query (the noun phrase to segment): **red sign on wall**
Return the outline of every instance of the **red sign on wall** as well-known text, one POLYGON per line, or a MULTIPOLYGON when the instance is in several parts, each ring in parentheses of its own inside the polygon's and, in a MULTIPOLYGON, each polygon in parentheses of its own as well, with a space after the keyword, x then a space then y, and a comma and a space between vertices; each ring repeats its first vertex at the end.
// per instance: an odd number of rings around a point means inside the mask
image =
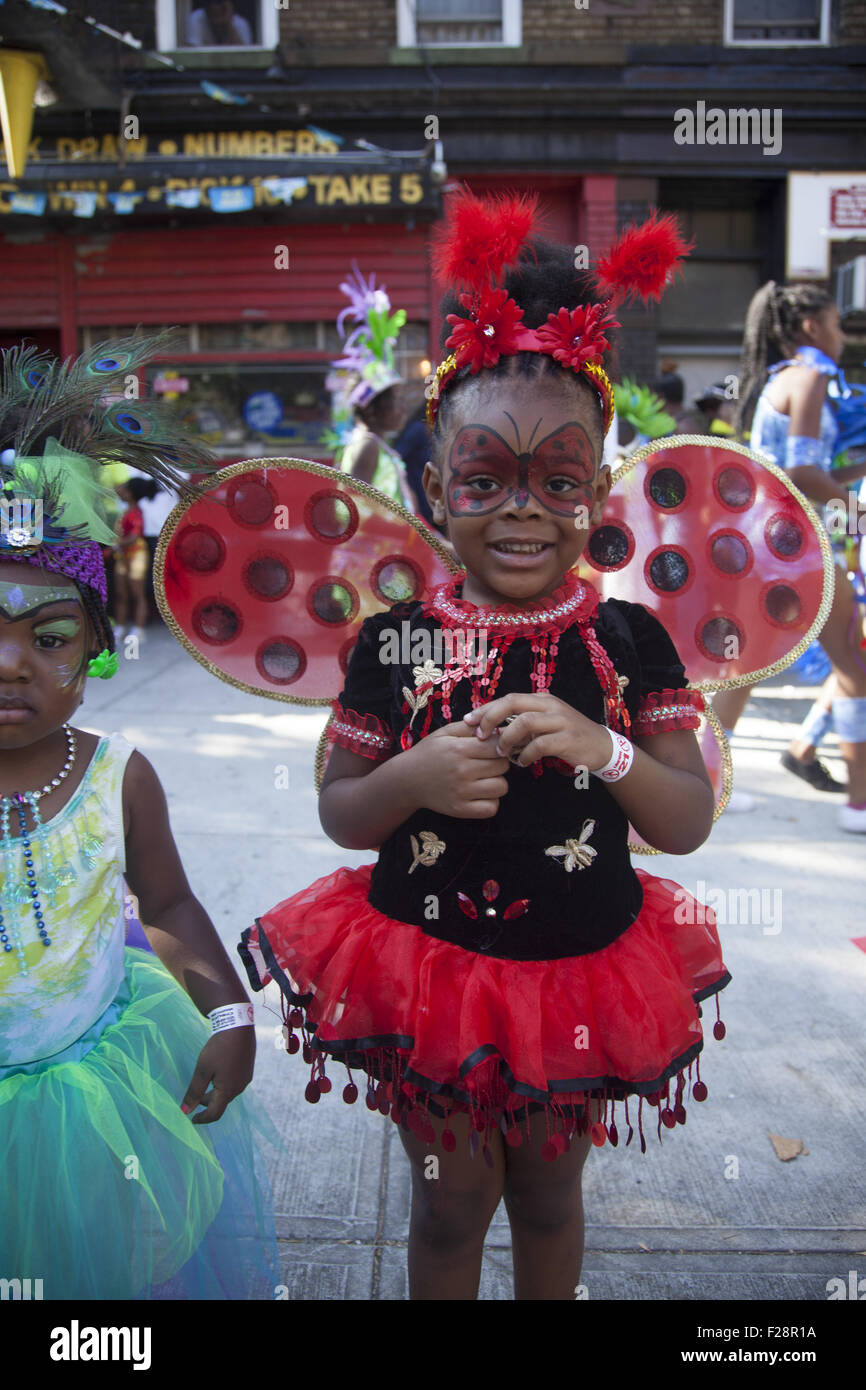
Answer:
POLYGON ((866 185, 859 185, 844 189, 835 190, 831 193, 830 206, 831 225, 838 228, 851 229, 866 229, 866 185))

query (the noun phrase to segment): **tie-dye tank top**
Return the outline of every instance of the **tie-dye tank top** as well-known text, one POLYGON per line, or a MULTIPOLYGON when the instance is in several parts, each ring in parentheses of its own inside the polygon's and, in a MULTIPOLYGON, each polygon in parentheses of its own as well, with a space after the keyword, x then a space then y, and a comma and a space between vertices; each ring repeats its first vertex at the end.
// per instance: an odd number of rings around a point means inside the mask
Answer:
MULTIPOLYGON (((40 829, 29 834, 39 897, 51 945, 44 948, 30 907, 7 907, 6 882, 10 855, 0 844, 0 886, 6 923, 13 909, 29 973, 22 974, 16 951, 0 951, 0 1067, 34 1061, 56 1055, 78 1039, 104 1012, 117 993, 124 977, 125 926, 123 873, 125 865, 122 793, 123 774, 133 747, 119 734, 101 738, 81 783, 65 806, 40 829)), ((24 845, 18 836, 12 842, 11 862, 15 885, 25 881, 24 845)))

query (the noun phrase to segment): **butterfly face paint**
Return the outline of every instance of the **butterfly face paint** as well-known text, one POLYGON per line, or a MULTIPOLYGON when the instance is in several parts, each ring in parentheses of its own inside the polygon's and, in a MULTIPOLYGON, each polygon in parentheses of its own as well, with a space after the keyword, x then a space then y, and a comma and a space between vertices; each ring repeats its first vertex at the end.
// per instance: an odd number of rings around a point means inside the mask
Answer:
POLYGON ((531 448, 533 438, 541 422, 537 422, 526 448, 522 447, 518 428, 511 416, 504 412, 514 426, 517 450, 487 425, 468 424, 459 430, 450 448, 447 499, 448 512, 455 518, 486 515, 506 505, 525 508, 531 496, 545 511, 560 517, 573 517, 578 506, 591 510, 594 501, 595 455, 588 433, 579 422, 568 421, 531 448))
POLYGON ((553 592, 578 561, 589 540, 590 526, 599 522, 610 485, 610 471, 599 465, 600 445, 596 404, 589 396, 564 389, 559 379, 517 377, 463 397, 466 404, 439 442, 439 459, 431 463, 425 485, 437 520, 445 521, 449 540, 466 572, 461 591, 464 600, 478 606, 533 602, 553 592))

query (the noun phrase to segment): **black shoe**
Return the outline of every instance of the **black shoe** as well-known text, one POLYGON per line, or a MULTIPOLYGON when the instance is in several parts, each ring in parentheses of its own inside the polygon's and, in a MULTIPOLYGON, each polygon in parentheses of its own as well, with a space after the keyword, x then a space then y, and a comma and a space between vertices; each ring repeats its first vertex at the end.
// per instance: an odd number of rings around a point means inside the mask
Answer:
POLYGON ((824 764, 816 758, 809 762, 805 762, 787 751, 781 757, 782 766, 811 785, 815 789, 827 792, 842 792, 846 790, 846 785, 834 779, 824 764))

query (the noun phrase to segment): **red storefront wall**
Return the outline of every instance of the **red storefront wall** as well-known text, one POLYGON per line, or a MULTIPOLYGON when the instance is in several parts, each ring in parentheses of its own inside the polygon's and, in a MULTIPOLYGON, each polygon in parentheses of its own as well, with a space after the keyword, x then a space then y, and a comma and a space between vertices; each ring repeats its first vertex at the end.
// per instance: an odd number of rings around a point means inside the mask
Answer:
POLYGON ((408 320, 427 320, 432 298, 424 226, 409 231, 402 224, 341 226, 247 227, 216 226, 152 231, 124 230, 75 238, 53 235, 25 242, 5 238, 0 249, 3 271, 0 293, 0 337, 4 343, 30 336, 66 354, 77 352, 79 328, 204 322, 333 320, 347 302, 339 287, 355 261, 366 277, 372 272, 387 287, 393 306, 405 308, 408 320), (286 257, 288 248, 288 269, 278 268, 286 257))

